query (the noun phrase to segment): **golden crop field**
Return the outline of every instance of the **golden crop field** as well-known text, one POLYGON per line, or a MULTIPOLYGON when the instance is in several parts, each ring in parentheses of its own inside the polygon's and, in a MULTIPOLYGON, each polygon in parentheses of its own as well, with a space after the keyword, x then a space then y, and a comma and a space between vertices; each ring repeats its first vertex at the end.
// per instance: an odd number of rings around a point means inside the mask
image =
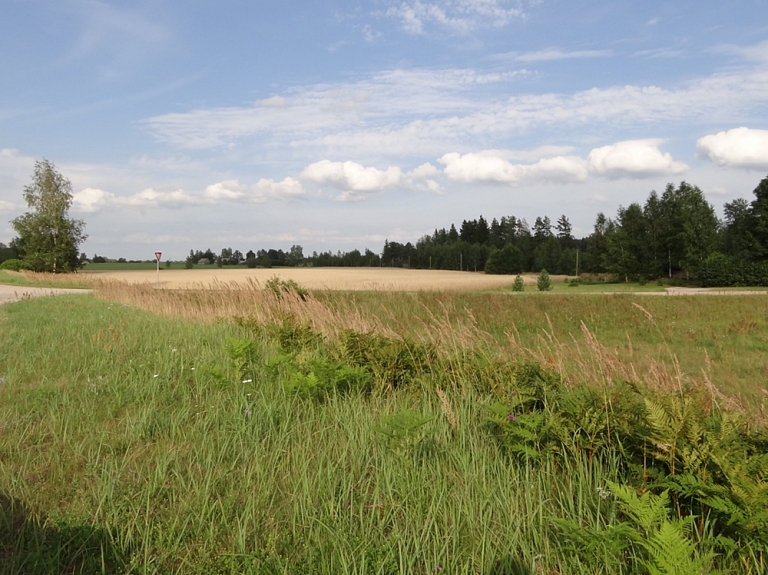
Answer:
MULTIPOLYGON (((188 289, 220 283, 247 283, 255 280, 262 284, 271 278, 276 276, 283 280, 292 280, 309 289, 393 291, 468 291, 510 287, 514 281, 514 276, 490 275, 481 273, 435 270, 419 270, 361 267, 357 268, 318 268, 238 269, 215 268, 199 270, 166 270, 161 268, 159 282, 162 287, 173 289, 188 289)), ((97 278, 133 283, 153 283, 157 281, 156 271, 134 271, 109 271, 94 273, 97 278)), ((537 276, 527 276, 526 283, 535 284, 537 276)), ((552 276, 552 281, 558 281, 559 276, 552 276)))

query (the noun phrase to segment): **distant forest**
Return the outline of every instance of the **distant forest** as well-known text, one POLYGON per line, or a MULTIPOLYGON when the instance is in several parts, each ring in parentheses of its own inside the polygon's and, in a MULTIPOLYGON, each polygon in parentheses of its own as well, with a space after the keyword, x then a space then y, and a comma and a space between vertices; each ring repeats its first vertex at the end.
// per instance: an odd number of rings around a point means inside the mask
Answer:
MULTIPOLYGON (((438 229, 414 242, 385 241, 380 254, 369 249, 305 254, 301 246, 295 245, 288 250, 270 249, 242 252, 227 247, 218 253, 191 249, 186 261, 187 268, 199 263, 223 266, 244 264, 250 267, 321 266, 345 267, 379 266, 472 271, 513 274, 545 270, 555 274, 609 273, 621 279, 696 278, 712 285, 768 285, 768 180, 766 176, 754 190, 752 201, 740 198, 724 204, 724 219, 720 220, 700 189, 685 182, 676 187, 670 183, 661 195, 652 190, 643 204, 635 203, 620 208, 613 219, 598 212, 591 235, 575 238, 567 215, 560 215, 554 222, 547 216, 537 217, 531 226, 524 218, 509 215, 489 220, 482 216, 438 229)), ((0 262, 15 256, 14 245, 0 244, 0 262)), ((107 261, 105 257, 96 255, 91 261, 107 261)))

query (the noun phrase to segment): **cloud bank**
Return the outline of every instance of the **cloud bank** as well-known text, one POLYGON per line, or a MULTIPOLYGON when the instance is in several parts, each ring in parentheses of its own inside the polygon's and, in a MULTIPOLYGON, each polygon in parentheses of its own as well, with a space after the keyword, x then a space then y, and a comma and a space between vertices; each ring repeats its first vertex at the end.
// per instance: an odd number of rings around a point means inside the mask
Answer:
POLYGON ((623 178, 639 179, 664 175, 676 175, 684 172, 689 168, 685 163, 674 161, 668 153, 661 152, 658 147, 664 141, 657 139, 624 141, 592 150, 586 159, 575 156, 556 156, 542 159, 532 164, 513 163, 506 158, 513 152, 494 150, 466 154, 450 153, 442 156, 439 162, 445 166, 444 172, 451 180, 466 183, 492 183, 512 185, 535 181, 570 183, 585 182, 590 175, 612 179, 623 178))

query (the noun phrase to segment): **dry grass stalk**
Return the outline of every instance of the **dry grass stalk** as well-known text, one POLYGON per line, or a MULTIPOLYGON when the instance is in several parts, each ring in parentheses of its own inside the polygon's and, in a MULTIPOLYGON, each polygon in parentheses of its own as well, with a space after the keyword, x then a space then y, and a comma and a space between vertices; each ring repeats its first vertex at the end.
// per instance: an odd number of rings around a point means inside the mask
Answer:
POLYGON ((440 400, 441 408, 452 429, 456 430, 459 426, 458 418, 452 407, 447 395, 441 388, 437 387, 436 392, 440 400))

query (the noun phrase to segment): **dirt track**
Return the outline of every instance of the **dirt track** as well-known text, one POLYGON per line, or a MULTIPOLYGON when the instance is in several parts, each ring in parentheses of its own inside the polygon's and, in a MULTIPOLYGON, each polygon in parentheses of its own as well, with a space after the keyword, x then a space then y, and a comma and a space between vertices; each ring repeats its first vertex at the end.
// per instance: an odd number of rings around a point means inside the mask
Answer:
POLYGON ((42 288, 24 286, 0 285, 0 304, 12 302, 27 298, 66 294, 85 294, 90 293, 90 290, 78 289, 42 288))

